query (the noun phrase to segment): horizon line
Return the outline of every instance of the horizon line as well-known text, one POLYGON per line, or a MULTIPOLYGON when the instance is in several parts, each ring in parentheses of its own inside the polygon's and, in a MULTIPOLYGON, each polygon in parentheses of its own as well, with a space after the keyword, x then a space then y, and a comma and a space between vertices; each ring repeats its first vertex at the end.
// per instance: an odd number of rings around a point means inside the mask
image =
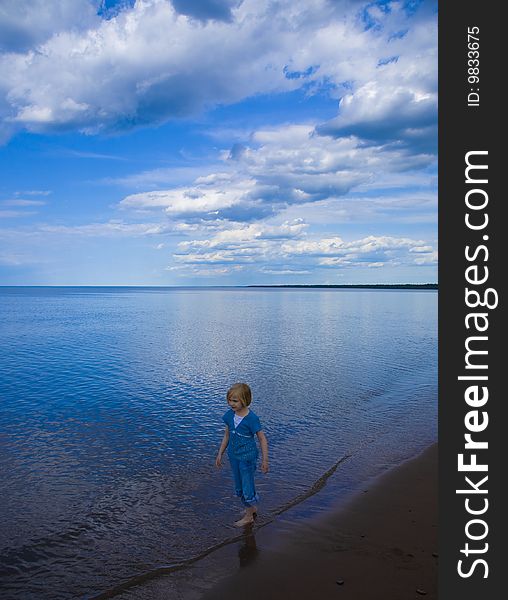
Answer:
POLYGON ((279 288, 283 287, 300 288, 318 287, 323 288, 365 288, 382 287, 386 288, 409 287, 417 287, 438 288, 438 282, 428 282, 426 283, 379 283, 373 284, 369 283, 353 284, 255 284, 205 285, 162 285, 140 284, 24 284, 10 285, 0 284, 0 288, 24 288, 28 287, 33 288, 77 288, 90 287, 99 288, 103 287, 128 288, 178 288, 183 287, 206 288, 219 287, 242 288, 264 287, 279 288))

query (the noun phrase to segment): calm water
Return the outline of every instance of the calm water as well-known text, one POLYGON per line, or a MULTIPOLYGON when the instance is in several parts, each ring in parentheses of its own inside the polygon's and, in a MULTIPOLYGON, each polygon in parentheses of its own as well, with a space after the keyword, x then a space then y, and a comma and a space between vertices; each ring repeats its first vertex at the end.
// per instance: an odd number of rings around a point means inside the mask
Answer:
POLYGON ((350 466, 339 467, 327 485, 328 494, 344 495, 381 468, 413 455, 437 438, 437 294, 431 291, 282 289, 102 288, 0 288, 0 495, 0 586, 2 599, 49 600, 92 597, 138 575, 191 557, 233 535, 230 524, 238 516, 228 465, 218 472, 212 464, 222 436, 221 416, 227 408, 224 397, 227 386, 242 379, 253 387, 254 408, 264 424, 271 450, 271 473, 258 477, 263 513, 268 516, 306 491, 338 458, 351 453, 350 466))

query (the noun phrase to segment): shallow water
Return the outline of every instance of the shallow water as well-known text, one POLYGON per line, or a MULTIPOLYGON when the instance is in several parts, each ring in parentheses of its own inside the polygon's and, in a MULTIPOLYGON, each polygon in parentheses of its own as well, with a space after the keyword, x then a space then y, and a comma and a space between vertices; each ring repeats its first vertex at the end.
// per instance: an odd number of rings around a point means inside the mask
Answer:
POLYGON ((414 454, 437 438, 437 293, 432 291, 223 288, 0 288, 1 333, 0 388, 0 587, 3 598, 49 600, 92 597, 131 578, 192 557, 234 535, 229 525, 237 513, 228 466, 218 472, 212 464, 221 439, 226 387, 237 381, 248 381, 254 392, 253 410, 261 417, 271 448, 271 473, 257 478, 264 514, 271 515, 307 492, 314 482, 344 455, 353 457, 330 478, 328 496, 345 494, 381 468, 414 454))

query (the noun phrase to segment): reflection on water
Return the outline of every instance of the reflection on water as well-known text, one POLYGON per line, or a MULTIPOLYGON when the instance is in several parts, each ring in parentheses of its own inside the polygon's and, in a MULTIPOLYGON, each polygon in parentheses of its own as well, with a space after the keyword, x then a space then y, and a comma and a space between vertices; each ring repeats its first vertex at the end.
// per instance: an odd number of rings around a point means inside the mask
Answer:
MULTIPOLYGON (((225 391, 234 381, 247 381, 253 389, 255 411, 261 418, 270 444, 271 472, 257 477, 264 515, 273 515, 307 490, 345 454, 368 456, 364 464, 387 465, 421 449, 436 438, 436 332, 437 293, 427 291, 357 290, 90 288, 1 288, 0 433, 0 574, 5 598, 51 600, 90 597, 142 573, 186 560, 234 535, 230 527, 238 511, 228 468, 217 471, 212 464, 221 438, 225 391)), ((367 468, 339 468, 328 483, 337 495, 355 487, 370 473, 367 468)), ((244 555, 254 557, 255 539, 244 555)))
POLYGON ((251 531, 246 534, 242 544, 240 546, 238 552, 239 561, 240 567, 244 567, 249 565, 253 563, 257 557, 259 553, 256 543, 255 534, 251 531))

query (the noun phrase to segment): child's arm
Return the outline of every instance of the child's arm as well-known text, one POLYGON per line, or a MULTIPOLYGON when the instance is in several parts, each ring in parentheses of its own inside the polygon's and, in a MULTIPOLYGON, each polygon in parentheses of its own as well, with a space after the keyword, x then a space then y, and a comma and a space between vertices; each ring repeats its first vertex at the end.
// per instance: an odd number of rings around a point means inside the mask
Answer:
POLYGON ((222 465, 221 461, 222 459, 223 454, 225 450, 228 445, 229 439, 229 427, 226 425, 224 434, 218 453, 216 457, 215 462, 216 467, 220 468, 222 465))
POLYGON ((262 456, 261 469, 262 473, 267 473, 269 469, 268 454, 268 446, 267 439, 263 431, 261 430, 257 432, 257 436, 260 444, 262 456))

